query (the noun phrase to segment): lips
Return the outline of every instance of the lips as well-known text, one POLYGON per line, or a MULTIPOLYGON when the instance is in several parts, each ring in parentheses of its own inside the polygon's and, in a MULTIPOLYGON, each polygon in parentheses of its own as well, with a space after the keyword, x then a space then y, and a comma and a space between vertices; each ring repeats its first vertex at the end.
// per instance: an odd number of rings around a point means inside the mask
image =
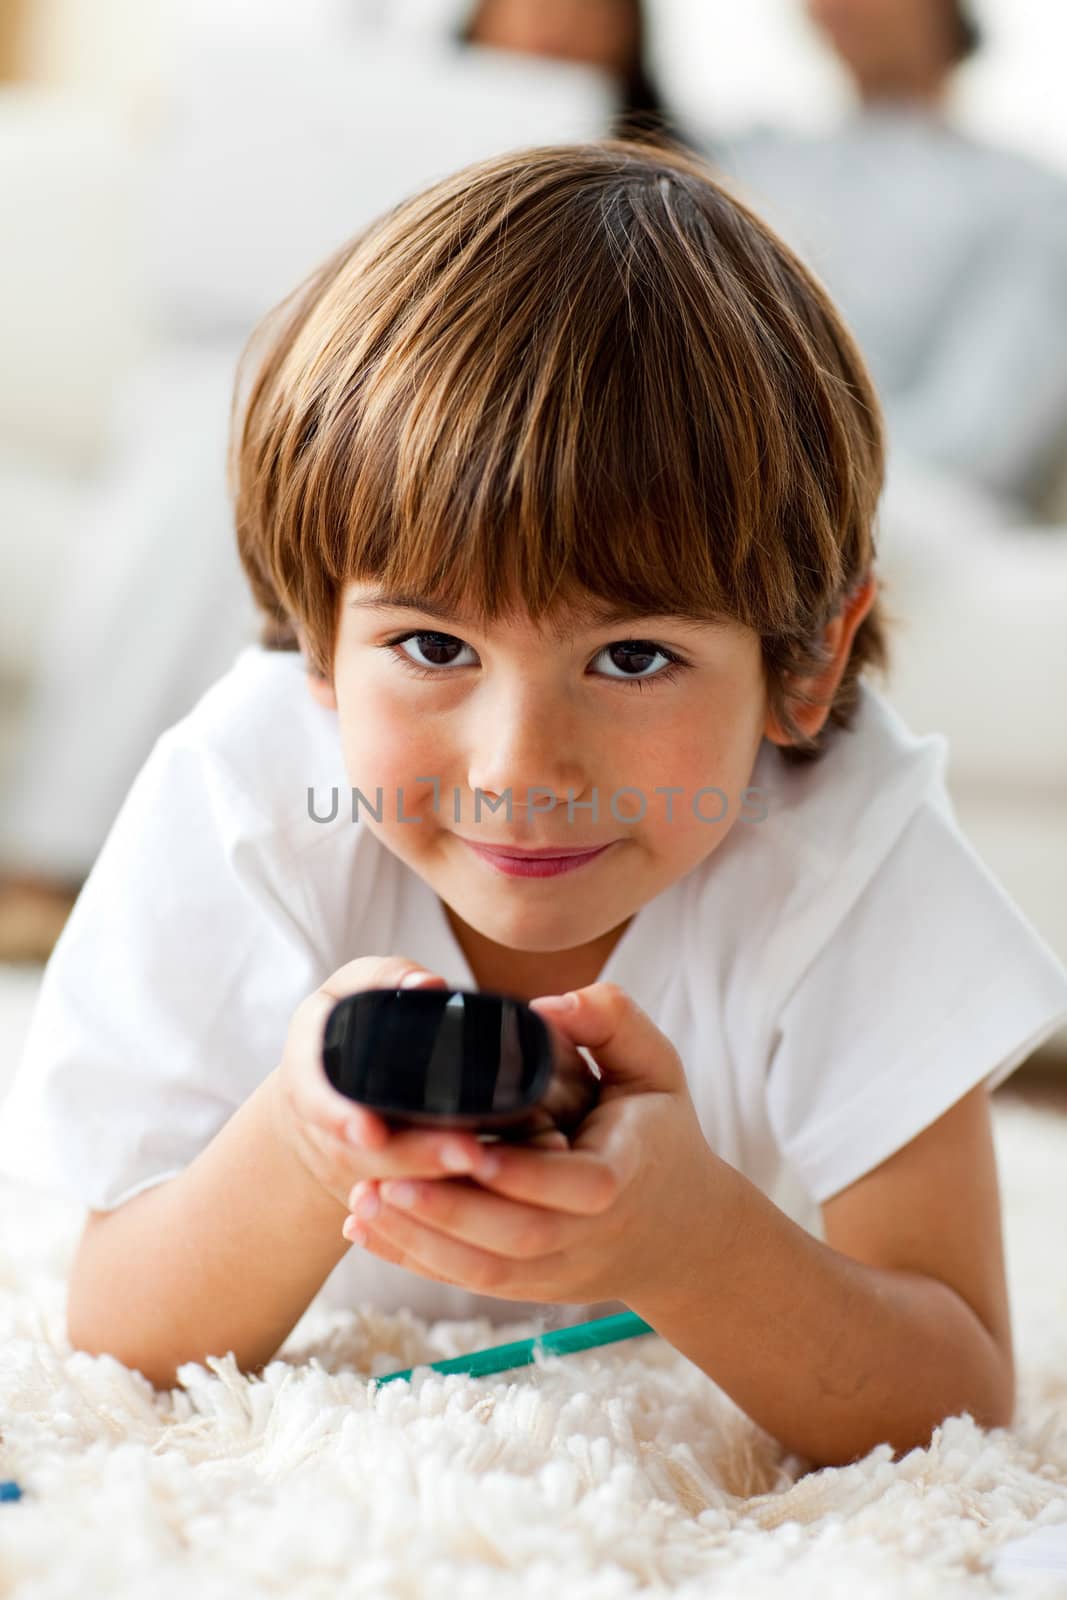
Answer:
POLYGON ((553 846, 534 849, 526 849, 514 846, 503 846, 484 844, 480 841, 463 840, 491 853, 517 859, 560 859, 572 856, 588 854, 599 850, 612 841, 581 847, 567 846, 553 846))

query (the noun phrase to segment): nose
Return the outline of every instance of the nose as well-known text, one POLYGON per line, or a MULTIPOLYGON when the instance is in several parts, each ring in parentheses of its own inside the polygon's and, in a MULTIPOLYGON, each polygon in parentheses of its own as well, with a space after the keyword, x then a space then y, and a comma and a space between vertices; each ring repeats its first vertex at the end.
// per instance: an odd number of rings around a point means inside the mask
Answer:
POLYGON ((547 811, 567 806, 568 792, 575 802, 589 798, 585 791, 590 787, 589 736, 579 731, 559 697, 542 691, 528 679, 498 688, 490 706, 483 702, 478 709, 478 721, 471 738, 468 783, 473 794, 478 788, 488 796, 498 796, 510 788, 514 810, 547 811), (550 798, 556 799, 556 808, 550 807, 550 798))

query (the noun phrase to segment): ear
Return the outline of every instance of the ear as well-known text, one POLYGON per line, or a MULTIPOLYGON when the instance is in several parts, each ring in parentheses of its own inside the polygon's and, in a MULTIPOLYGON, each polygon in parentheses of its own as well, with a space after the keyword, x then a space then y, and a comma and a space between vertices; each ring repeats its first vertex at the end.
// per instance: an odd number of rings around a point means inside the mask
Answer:
POLYGON ((332 680, 318 672, 312 663, 304 631, 296 624, 294 628, 306 666, 310 693, 317 704, 328 710, 337 710, 337 703, 332 680))
MULTIPOLYGON (((848 663, 855 633, 873 605, 878 591, 878 581, 872 569, 859 587, 846 597, 840 609, 827 625, 824 634, 824 642, 831 655, 830 661, 820 673, 800 681, 799 687, 807 694, 816 695, 823 704, 818 706, 797 705, 793 710, 794 720, 808 738, 813 737, 820 731, 828 716, 831 703, 848 663)), ((787 745, 792 742, 772 712, 768 712, 764 733, 774 744, 787 745)))

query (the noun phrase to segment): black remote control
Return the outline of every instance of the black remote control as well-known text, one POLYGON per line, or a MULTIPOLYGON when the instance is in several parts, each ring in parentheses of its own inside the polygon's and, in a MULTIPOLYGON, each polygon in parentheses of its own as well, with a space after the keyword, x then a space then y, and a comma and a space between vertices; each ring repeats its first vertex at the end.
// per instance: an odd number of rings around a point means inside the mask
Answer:
POLYGON ((434 987, 430 989, 371 989, 342 998, 329 1013, 324 1030, 323 1065, 332 1087, 382 1117, 390 1126, 444 1126, 464 1128, 511 1141, 520 1141, 557 1128, 569 1137, 599 1100, 600 1080, 583 1056, 523 1001, 504 994, 434 987))

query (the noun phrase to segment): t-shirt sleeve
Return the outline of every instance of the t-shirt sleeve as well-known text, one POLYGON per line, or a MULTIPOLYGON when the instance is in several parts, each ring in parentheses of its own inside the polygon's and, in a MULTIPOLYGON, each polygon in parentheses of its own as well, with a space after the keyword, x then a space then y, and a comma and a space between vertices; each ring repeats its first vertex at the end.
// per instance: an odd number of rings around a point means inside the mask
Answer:
POLYGON ((992 1091, 1059 1026, 1067 1022, 1067 972, 958 830, 950 805, 928 800, 917 810, 868 884, 794 987, 779 1013, 766 1081, 766 1110, 778 1147, 811 1197, 820 1204, 902 1148, 980 1082, 992 1091))
POLYGON ((305 930, 299 875, 219 761, 182 736, 181 723, 160 738, 127 795, 45 969, 22 1055, 0 1114, 0 1175, 59 1189, 93 1209, 108 1210, 184 1169, 277 1064, 294 1007, 324 978, 305 930))

